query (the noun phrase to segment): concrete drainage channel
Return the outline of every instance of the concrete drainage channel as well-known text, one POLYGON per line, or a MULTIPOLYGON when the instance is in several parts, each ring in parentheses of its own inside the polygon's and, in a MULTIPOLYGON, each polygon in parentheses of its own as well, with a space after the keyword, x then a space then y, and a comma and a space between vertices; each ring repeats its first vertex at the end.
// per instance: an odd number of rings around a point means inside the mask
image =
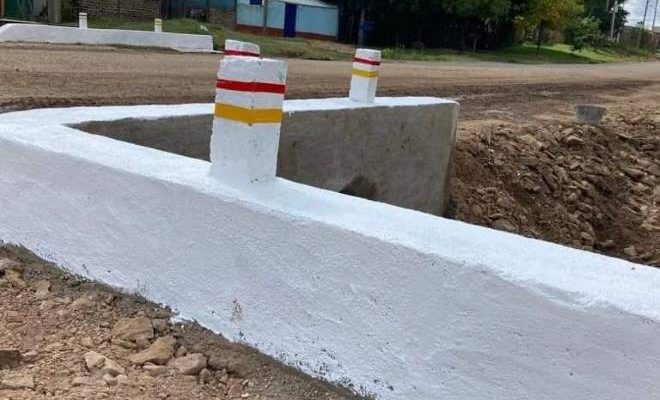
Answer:
MULTIPOLYGON (((194 320, 230 339, 246 343, 302 371, 382 399, 491 398, 649 398, 660 392, 660 383, 655 377, 660 351, 657 339, 660 329, 660 273, 654 269, 545 242, 474 226, 403 208, 341 194, 275 177, 279 146, 302 147, 297 173, 306 174, 310 158, 323 159, 340 132, 366 131, 384 143, 399 145, 401 132, 415 132, 420 121, 443 122, 435 127, 455 127, 455 103, 434 99, 375 99, 375 104, 351 103, 347 99, 284 103, 285 65, 280 61, 227 56, 220 67, 209 162, 82 132, 70 126, 81 124, 94 132, 97 121, 152 120, 139 129, 148 142, 150 131, 174 121, 208 125, 209 105, 122 107, 35 110, 0 115, 0 241, 19 244, 75 273, 122 288, 147 294, 149 299, 174 307, 182 318, 194 320), (412 114, 404 126, 393 124, 388 115, 412 114), (369 112, 380 113, 370 119, 383 118, 383 125, 363 125, 369 112), (303 135, 322 130, 318 149, 303 135), (341 114, 351 115, 338 123, 341 114)), ((377 196, 385 192, 375 179, 351 170, 337 186, 341 190, 372 190, 377 196)), ((208 136, 197 130, 188 142, 168 139, 151 145, 203 153, 208 136)), ((351 93, 368 101, 376 68, 361 69, 357 64, 357 79, 364 79, 351 93)), ((342 149, 370 149, 370 142, 358 143, 356 134, 342 149)), ((404 148, 393 160, 404 159, 404 148)), ((317 160, 316 179, 322 178, 317 160)), ((133 122, 119 122, 128 130, 133 122)), ((101 132, 113 127, 96 125, 101 132)))
MULTIPOLYGON (((451 151, 454 146, 458 108, 456 103, 427 98, 379 98, 373 106, 355 108, 356 104, 345 99, 328 99, 309 101, 288 101, 284 103, 284 115, 279 147, 278 176, 300 183, 434 214, 442 215, 447 198, 446 186, 449 175, 451 151)), ((111 121, 87 122, 73 127, 83 131, 208 161, 213 118, 210 114, 156 119, 140 119, 141 107, 133 107, 133 118, 111 121)))

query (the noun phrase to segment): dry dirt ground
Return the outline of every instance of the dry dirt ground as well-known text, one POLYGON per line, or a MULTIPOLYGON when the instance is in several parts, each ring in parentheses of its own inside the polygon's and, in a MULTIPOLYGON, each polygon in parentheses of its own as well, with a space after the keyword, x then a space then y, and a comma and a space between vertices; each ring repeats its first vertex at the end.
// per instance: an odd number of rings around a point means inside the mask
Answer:
POLYGON ((341 400, 358 399, 345 391, 305 376, 243 346, 231 343, 191 323, 175 324, 168 322, 171 314, 168 310, 137 297, 119 293, 101 285, 79 280, 38 259, 24 250, 0 246, 0 400, 68 399, 75 400, 110 399, 133 400, 220 400, 224 399, 341 400))
MULTIPOLYGON (((660 267, 660 62, 636 64, 527 66, 483 63, 475 64, 385 63, 381 76, 380 95, 429 95, 455 98, 461 102, 461 118, 452 177, 450 217, 660 267), (573 106, 589 101, 607 105, 609 113, 601 126, 595 127, 575 124, 573 106)), ((193 325, 163 325, 168 312, 156 306, 53 271, 51 267, 21 251, 5 248, 0 255, 20 262, 0 280, 0 370, 3 362, 3 349, 17 349, 24 359, 7 371, 0 371, 0 380, 14 379, 32 389, 0 390, 0 400, 53 398, 72 399, 116 398, 127 399, 222 399, 231 396, 274 399, 300 399, 351 398, 342 392, 302 376, 247 349, 229 343, 193 325), (173 336, 180 360, 166 367, 135 365, 130 358, 160 337, 173 336), (112 333, 123 318, 145 317, 155 329, 154 338, 121 339, 112 333), (177 365, 196 363, 187 376, 178 372, 177 365), (124 370, 103 372, 103 365, 114 366, 113 360, 124 370), (93 351, 103 355, 88 355, 89 369, 83 355, 93 351)), ((0 45, 0 111, 51 106, 202 102, 212 102, 218 56, 75 46, 10 45, 0 45)), ((349 63, 289 60, 289 98, 346 95, 350 71, 349 63)), ((4 353, 4 358, 16 357, 15 353, 4 353)))

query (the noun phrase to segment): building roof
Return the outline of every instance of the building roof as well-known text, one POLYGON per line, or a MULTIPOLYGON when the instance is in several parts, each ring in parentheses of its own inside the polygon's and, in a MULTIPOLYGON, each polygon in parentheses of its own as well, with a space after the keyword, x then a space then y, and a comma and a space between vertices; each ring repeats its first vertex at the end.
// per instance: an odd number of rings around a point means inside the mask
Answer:
POLYGON ((297 4, 299 5, 316 7, 327 8, 337 8, 335 5, 327 3, 323 1, 319 0, 275 0, 278 1, 293 4, 297 4))

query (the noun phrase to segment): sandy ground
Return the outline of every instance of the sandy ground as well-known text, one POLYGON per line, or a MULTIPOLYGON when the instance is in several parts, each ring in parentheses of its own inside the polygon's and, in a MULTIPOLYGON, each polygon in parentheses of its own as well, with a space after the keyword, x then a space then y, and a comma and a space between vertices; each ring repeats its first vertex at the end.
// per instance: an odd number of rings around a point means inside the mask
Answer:
MULTIPOLYGON (((505 64, 385 63, 381 77, 380 95, 429 95, 455 98, 461 102, 461 120, 452 177, 450 217, 652 265, 660 264, 660 62, 635 64, 526 66, 505 64), (573 105, 586 102, 606 104, 610 112, 601 126, 591 127, 574 123, 573 105)), ((0 400, 39 399, 213 399, 236 398, 286 399, 348 399, 349 395, 298 374, 243 347, 236 346, 196 326, 162 325, 168 310, 56 272, 48 265, 16 249, 0 249, 0 256, 19 262, 0 261, 0 328, 0 400), (174 337, 173 349, 182 360, 165 367, 133 364, 130 358, 162 337, 174 337), (154 328, 153 338, 126 341, 114 336, 115 326, 124 318, 147 318, 154 328), (107 376, 85 362, 85 355, 93 350, 124 368, 107 376), (182 374, 176 365, 206 359, 206 368, 182 374), (19 353, 22 361, 10 362, 19 353)), ((4 44, 0 46, 0 111, 53 106, 212 102, 218 56, 123 49, 4 44)), ((289 98, 345 96, 350 73, 350 63, 289 60, 289 98)))
MULTIPOLYGON (((204 102, 211 102, 214 95, 214 81, 219 59, 219 55, 189 54, 75 46, 51 46, 0 44, 0 108, 30 108, 52 106, 204 102)), ((626 95, 653 82, 660 83, 660 63, 589 65, 545 65, 531 66, 490 63, 387 63, 383 67, 380 83, 380 95, 425 95, 456 98, 463 104, 462 119, 483 119, 487 117, 524 119, 543 112, 566 112, 574 102, 602 101, 603 97, 626 95)), ((348 89, 351 65, 347 62, 289 60, 288 98, 344 96, 348 89)))

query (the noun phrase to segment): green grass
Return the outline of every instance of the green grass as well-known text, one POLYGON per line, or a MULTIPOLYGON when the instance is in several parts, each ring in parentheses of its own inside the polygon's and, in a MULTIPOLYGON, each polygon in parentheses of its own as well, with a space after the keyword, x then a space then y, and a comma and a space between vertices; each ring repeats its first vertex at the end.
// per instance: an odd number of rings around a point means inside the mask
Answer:
POLYGON ((570 45, 564 44, 542 45, 538 54, 536 44, 527 43, 509 48, 493 51, 464 52, 442 49, 417 50, 385 49, 383 54, 384 58, 399 60, 440 61, 486 61, 531 64, 538 63, 571 63, 586 64, 631 61, 646 61, 655 58, 655 54, 634 49, 612 48, 589 49, 573 52, 570 45))
MULTIPOLYGON (((538 63, 600 63, 630 61, 644 61, 655 58, 655 54, 642 51, 617 48, 587 49, 573 53, 570 46, 565 44, 543 45, 537 55, 536 44, 526 43, 506 49, 494 51, 462 52, 444 49, 411 50, 387 48, 383 50, 383 58, 393 60, 408 60, 446 62, 457 61, 488 61, 531 64, 538 63)), ((283 38, 258 35, 236 31, 214 24, 208 24, 190 19, 164 20, 164 31, 171 32, 197 34, 209 34, 213 36, 215 49, 221 49, 225 39, 241 40, 259 44, 263 55, 271 57, 294 58, 326 60, 349 60, 354 52, 353 46, 329 42, 296 38, 283 38)), ((153 21, 136 21, 113 18, 89 19, 89 27, 105 29, 153 30, 153 21)))
MULTIPOLYGON (((259 44, 264 56, 274 57, 331 60, 346 60, 350 58, 354 50, 352 46, 329 42, 296 38, 282 38, 258 35, 235 31, 218 25, 205 23, 190 19, 172 19, 163 21, 163 28, 165 32, 170 32, 196 34, 209 34, 213 36, 215 49, 221 49, 226 39, 232 39, 251 42, 259 44)), ((153 30, 153 22, 147 21, 135 21, 112 18, 104 18, 100 19, 89 19, 89 28, 110 29, 142 30, 149 31, 153 30)))

